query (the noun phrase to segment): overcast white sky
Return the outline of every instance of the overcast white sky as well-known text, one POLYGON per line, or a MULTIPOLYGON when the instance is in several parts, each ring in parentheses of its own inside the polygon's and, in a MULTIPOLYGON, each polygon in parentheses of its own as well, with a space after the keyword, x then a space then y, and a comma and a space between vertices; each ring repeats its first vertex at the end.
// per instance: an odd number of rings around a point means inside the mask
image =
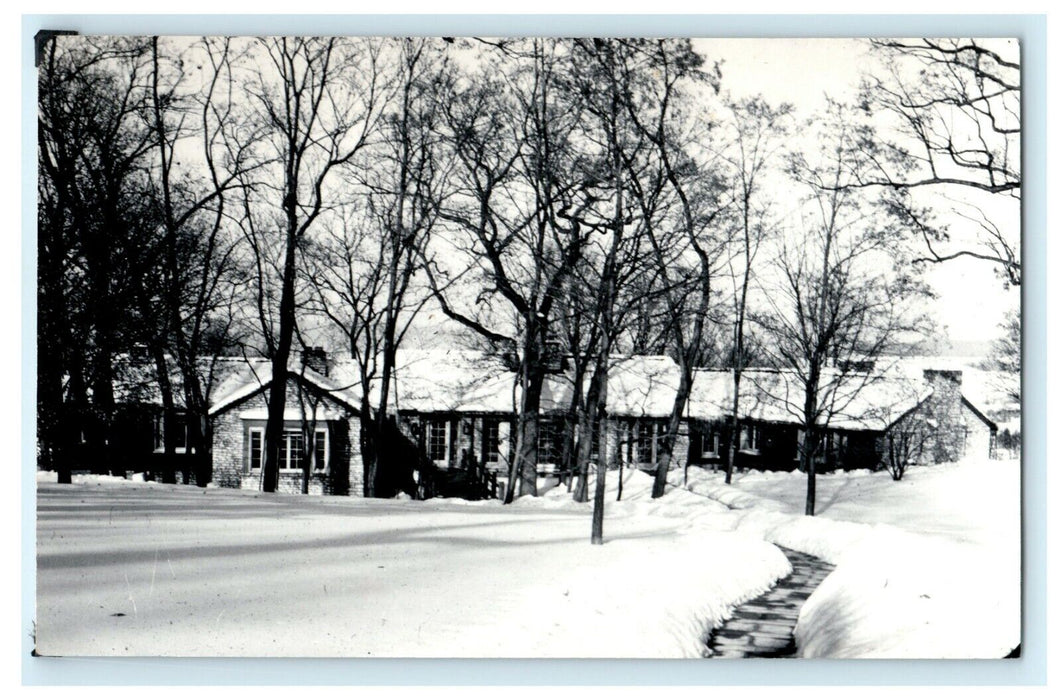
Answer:
MULTIPOLYGON (((709 58, 722 61, 722 86, 735 96, 748 96, 760 93, 770 102, 791 102, 804 119, 825 105, 825 94, 840 99, 852 96, 857 89, 862 72, 871 69, 873 59, 864 42, 856 39, 757 39, 718 38, 694 40, 697 49, 709 58)), ((1019 289, 1004 290, 1001 282, 987 263, 960 260, 934 266, 929 272, 929 280, 939 296, 935 305, 937 318, 955 343, 990 341, 998 335, 997 326, 1006 314, 1020 307, 1019 289)))
MULTIPOLYGON (((873 70, 875 58, 864 40, 854 39, 789 38, 773 39, 711 38, 693 40, 695 47, 709 59, 722 61, 722 89, 737 98, 759 94, 772 103, 790 102, 795 108, 799 119, 806 119, 824 107, 826 95, 842 100, 854 97, 863 74, 873 70)), ((997 337, 999 324, 1007 314, 1019 308, 1019 289, 1005 290, 989 263, 966 260, 959 260, 931 267, 927 277, 939 296, 932 308, 939 326, 955 344, 983 345, 997 337)), ((430 327, 437 326, 439 319, 431 315, 425 319, 430 327)))

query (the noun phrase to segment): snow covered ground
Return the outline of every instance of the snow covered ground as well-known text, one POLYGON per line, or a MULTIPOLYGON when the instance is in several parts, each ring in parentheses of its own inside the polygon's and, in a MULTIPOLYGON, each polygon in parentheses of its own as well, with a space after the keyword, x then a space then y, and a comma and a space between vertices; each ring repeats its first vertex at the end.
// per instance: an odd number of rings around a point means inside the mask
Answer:
POLYGON ((805 605, 795 634, 804 656, 932 657, 1002 657, 1019 642, 1019 466, 1015 461, 915 467, 897 484, 885 473, 856 472, 819 476, 818 518, 802 516, 805 480, 801 474, 738 474, 730 487, 718 473, 693 469, 686 489, 678 471, 665 498, 650 500, 651 479, 640 472, 626 474, 622 502, 615 502, 615 477, 610 478, 604 547, 588 545, 590 506, 573 503, 562 486, 510 506, 439 499, 423 502, 273 495, 86 477, 67 487, 42 474, 38 488, 38 651, 52 654, 506 657, 699 657, 702 635, 735 605, 759 594, 790 569, 774 543, 816 555, 838 565, 805 605))
MULTIPOLYGON (((38 484, 38 571, 37 650, 43 654, 486 657, 698 657, 701 635, 733 605, 766 589, 790 567, 780 550, 757 537, 690 527, 681 497, 695 500, 704 511, 726 509, 692 493, 677 494, 665 504, 609 504, 605 546, 589 545, 589 506, 558 498, 521 499, 516 507, 457 501, 390 501, 273 495, 89 477, 69 486, 38 484)), ((639 473, 626 488, 645 490, 648 479, 639 473)))
POLYGON ((838 566, 805 604, 795 633, 803 656, 922 658, 1001 658, 1020 643, 1020 469, 1018 461, 985 461, 911 468, 901 482, 893 482, 887 473, 856 472, 818 475, 817 518, 803 517, 806 477, 798 473, 752 473, 736 475, 732 486, 725 486, 720 473, 694 472, 688 488, 732 506, 738 510, 705 519, 705 525, 763 536, 770 541, 819 556, 838 566))

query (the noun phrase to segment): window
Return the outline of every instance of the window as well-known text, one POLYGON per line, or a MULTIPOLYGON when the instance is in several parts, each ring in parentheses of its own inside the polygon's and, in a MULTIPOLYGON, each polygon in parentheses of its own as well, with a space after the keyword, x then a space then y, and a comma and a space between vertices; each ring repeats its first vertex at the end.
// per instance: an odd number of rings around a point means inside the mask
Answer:
MULTIPOLYGON (((189 447, 188 428, 188 416, 183 413, 177 413, 172 419, 173 440, 176 453, 186 453, 189 447)), ((154 421, 154 452, 165 452, 165 419, 163 415, 157 415, 154 421)))
MULTIPOLYGON (((301 429, 285 429, 279 447, 279 469, 284 470, 299 471, 303 470, 305 445, 304 436, 301 429)), ((264 464, 264 428, 254 427, 248 431, 248 466, 251 471, 261 469, 264 464)), ((315 432, 314 452, 315 464, 313 468, 317 471, 323 471, 327 468, 328 450, 327 430, 318 428, 315 432)))
POLYGON ((498 419, 483 419, 483 442, 482 453, 484 463, 494 463, 500 461, 500 452, 499 423, 498 419))
POLYGON ((249 433, 249 469, 254 470, 261 469, 263 462, 263 450, 264 438, 262 429, 251 429, 249 433))
POLYGON ((447 461, 448 433, 448 421, 441 419, 432 420, 427 423, 427 429, 426 444, 429 458, 434 461, 447 461))
POLYGON ((303 466, 304 440, 302 431, 285 431, 280 446, 280 470, 302 470, 303 466))
POLYGON ((759 428, 756 426, 743 426, 740 431, 740 449, 743 451, 749 451, 753 452, 758 451, 759 445, 759 428))
POLYGON ((635 459, 636 463, 650 464, 654 462, 655 456, 656 436, 655 423, 642 421, 635 424, 636 437, 635 438, 635 459))
POLYGON ((558 464, 561 452, 560 438, 561 434, 559 423, 553 419, 539 418, 538 433, 538 464, 558 464))
POLYGON ((327 456, 327 432, 324 430, 317 430, 314 445, 314 468, 317 472, 326 470, 328 466, 327 456))
POLYGON ((719 456, 719 447, 720 437, 717 429, 705 425, 699 435, 699 455, 704 458, 714 458, 719 456))

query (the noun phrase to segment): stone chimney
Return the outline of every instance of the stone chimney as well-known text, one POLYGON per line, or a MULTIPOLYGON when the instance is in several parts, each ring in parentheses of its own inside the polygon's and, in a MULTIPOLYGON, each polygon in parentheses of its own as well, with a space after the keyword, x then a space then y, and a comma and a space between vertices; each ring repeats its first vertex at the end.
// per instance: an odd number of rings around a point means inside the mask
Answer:
POLYGON ((960 460, 964 453, 966 427, 964 423, 961 400, 962 374, 961 370, 945 370, 925 369, 924 374, 925 381, 931 386, 933 392, 927 403, 928 418, 933 424, 933 438, 926 447, 930 448, 934 463, 947 462, 960 460))
POLYGON ((301 353, 302 364, 312 370, 324 376, 328 376, 329 372, 327 352, 321 346, 305 347, 301 353))

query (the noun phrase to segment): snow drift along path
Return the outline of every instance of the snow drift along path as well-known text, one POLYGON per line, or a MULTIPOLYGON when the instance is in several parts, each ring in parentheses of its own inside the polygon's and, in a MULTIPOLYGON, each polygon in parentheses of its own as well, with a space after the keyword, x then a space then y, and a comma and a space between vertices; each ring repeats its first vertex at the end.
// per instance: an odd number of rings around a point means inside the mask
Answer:
POLYGON ((802 657, 942 658, 1002 658, 1020 643, 1020 473, 1017 461, 986 461, 912 468, 902 482, 893 482, 887 473, 855 472, 818 475, 818 516, 802 516, 806 477, 798 473, 754 473, 736 475, 732 486, 724 485, 721 474, 703 471, 692 472, 688 489, 738 510, 706 514, 699 519, 703 527, 749 534, 819 557, 838 566, 803 606, 795 635, 802 657))
POLYGON ((755 534, 704 528, 696 517, 729 510, 705 498, 677 489, 660 501, 646 502, 651 479, 636 472, 627 476, 623 502, 614 503, 614 482, 607 510, 604 547, 589 546, 589 504, 575 504, 561 490, 506 507, 494 503, 385 501, 280 495, 99 479, 71 485, 38 484, 38 535, 37 651, 46 655, 533 657, 699 657, 702 635, 735 605, 759 594, 790 570, 784 554, 755 534))

